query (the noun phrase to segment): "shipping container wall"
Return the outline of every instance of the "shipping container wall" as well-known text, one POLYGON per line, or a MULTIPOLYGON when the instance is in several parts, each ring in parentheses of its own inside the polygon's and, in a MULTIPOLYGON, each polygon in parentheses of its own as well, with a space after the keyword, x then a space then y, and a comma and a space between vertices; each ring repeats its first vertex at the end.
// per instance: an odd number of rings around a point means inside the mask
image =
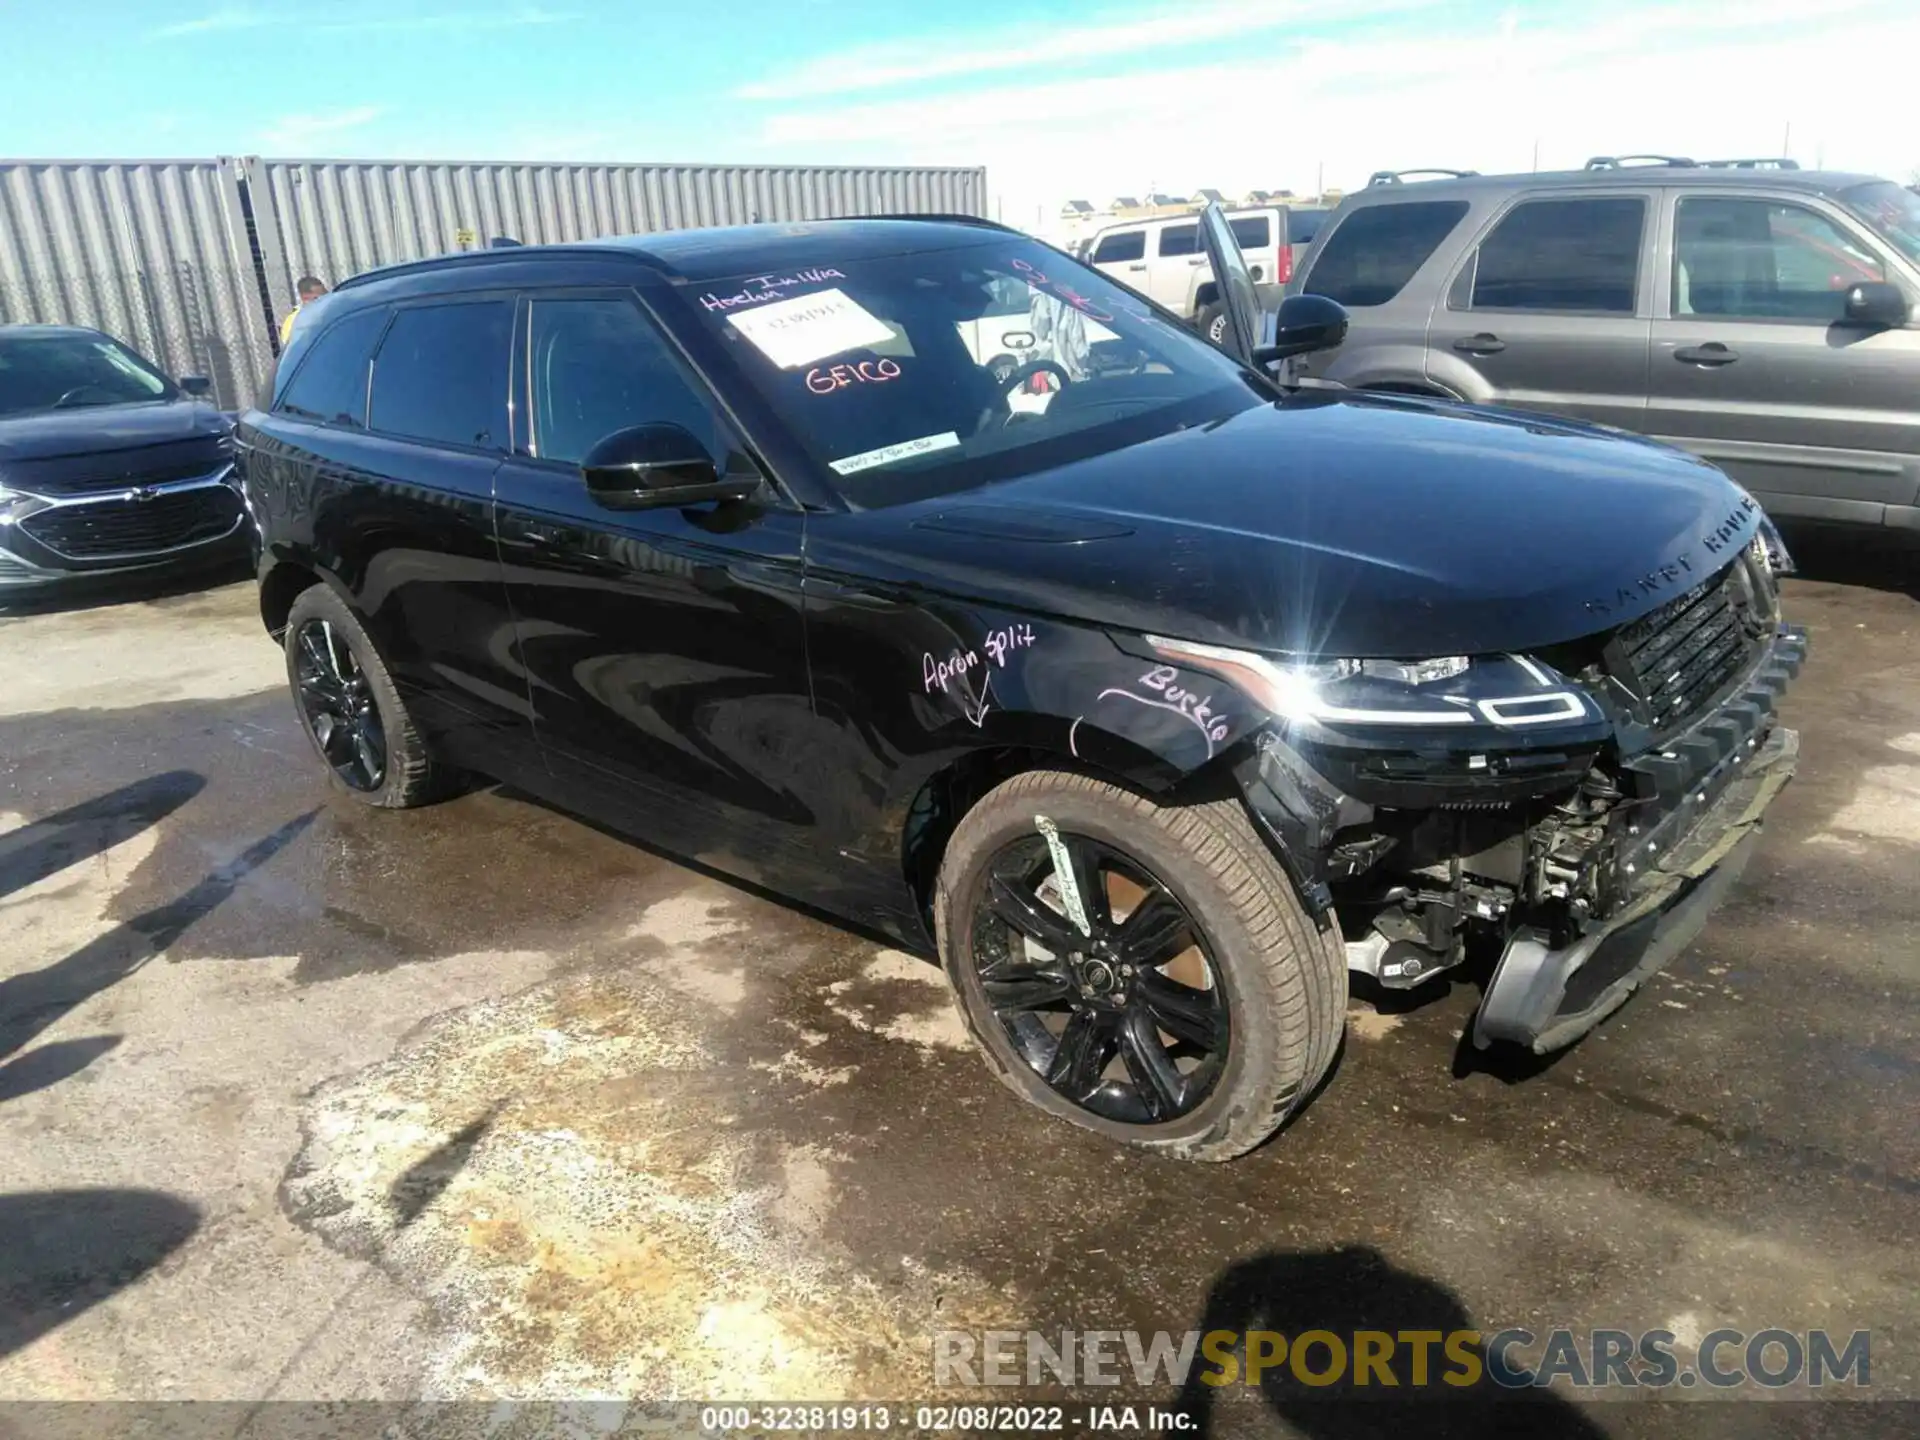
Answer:
POLYGON ((296 278, 311 273, 331 285, 369 268, 485 244, 495 236, 536 244, 702 226, 882 213, 986 213, 985 173, 978 169, 598 165, 280 160, 247 157, 172 161, 0 161, 0 323, 38 321, 95 326, 122 339, 174 375, 205 374, 223 408, 251 405, 277 353, 277 323, 291 309, 296 278))
POLYGON ((246 404, 273 358, 261 285, 235 171, 216 160, 109 162, 0 162, 0 323, 49 322, 92 326, 120 338, 175 377, 193 373, 211 378, 218 403, 231 408, 246 404))
POLYGON ((492 236, 547 244, 683 228, 882 213, 986 213, 985 174, 982 169, 862 169, 835 167, 786 167, 250 160, 245 168, 255 207, 269 210, 282 248, 265 266, 276 312, 290 304, 294 280, 309 273, 331 285, 369 268, 485 244, 492 236))

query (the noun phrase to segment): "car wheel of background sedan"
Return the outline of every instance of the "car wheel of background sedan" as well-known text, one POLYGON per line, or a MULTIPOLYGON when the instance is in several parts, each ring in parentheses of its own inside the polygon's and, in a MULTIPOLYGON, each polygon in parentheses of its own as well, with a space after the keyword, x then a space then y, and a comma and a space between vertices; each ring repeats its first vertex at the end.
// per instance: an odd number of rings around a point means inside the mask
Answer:
POLYGON ((1018 1094, 1051 1113, 1125 1143, 1190 1159, 1225 1160, 1255 1147, 1307 1098, 1331 1065, 1345 1024, 1346 954, 1336 927, 1321 931, 1300 907, 1287 878, 1235 800, 1169 807, 1088 776, 1038 770, 1002 783, 961 819, 943 861, 934 911, 941 956, 963 1016, 994 1071, 1018 1094))
POLYGON ((369 636, 343 600, 323 583, 301 592, 289 610, 284 640, 289 680, 302 724, 336 784, 362 802, 384 808, 406 808, 439 799, 454 787, 456 775, 432 759, 369 636))

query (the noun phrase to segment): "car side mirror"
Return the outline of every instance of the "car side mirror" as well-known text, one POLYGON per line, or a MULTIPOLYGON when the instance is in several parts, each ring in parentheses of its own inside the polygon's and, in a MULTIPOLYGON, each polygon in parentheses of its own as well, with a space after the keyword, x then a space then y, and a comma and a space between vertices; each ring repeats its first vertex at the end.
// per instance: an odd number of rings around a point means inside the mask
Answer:
POLYGON ((581 463, 581 471, 589 491, 601 504, 613 509, 677 507, 746 499, 759 490, 759 477, 720 477, 713 459, 698 439, 683 426, 665 422, 642 425, 613 432, 595 444, 581 463))
POLYGON ((1844 316, 1847 323, 1883 327, 1898 327, 1907 324, 1910 311, 1905 294, 1898 286, 1886 281, 1868 281, 1853 284, 1845 294, 1844 316))
POLYGON ((185 394, 198 398, 203 398, 209 395, 213 388, 209 377, 195 375, 179 377, 178 386, 185 394))
POLYGON ((1345 308, 1327 297, 1310 294, 1298 294, 1282 299, 1276 315, 1272 343, 1256 348, 1253 358, 1261 367, 1298 355, 1334 348, 1343 342, 1348 329, 1349 317, 1345 308))

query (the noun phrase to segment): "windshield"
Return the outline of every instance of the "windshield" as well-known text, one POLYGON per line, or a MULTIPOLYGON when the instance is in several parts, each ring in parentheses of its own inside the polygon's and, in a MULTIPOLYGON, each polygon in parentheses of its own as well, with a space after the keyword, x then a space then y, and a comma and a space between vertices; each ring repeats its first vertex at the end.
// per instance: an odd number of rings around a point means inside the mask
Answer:
POLYGON ((975 245, 837 263, 829 252, 775 276, 741 276, 685 287, 686 299, 852 505, 864 508, 900 503, 1009 478, 1225 417, 1269 398, 1257 380, 1185 328, 1157 313, 1140 297, 1055 252, 1019 237, 996 235, 975 245))
POLYGON ((1843 202, 1904 254, 1908 260, 1920 263, 1920 196, 1892 182, 1880 181, 1853 187, 1842 193, 1843 202))
POLYGON ((0 415, 58 408, 122 404, 171 398, 175 391, 171 383, 126 348, 104 335, 60 333, 36 335, 0 335, 0 415))

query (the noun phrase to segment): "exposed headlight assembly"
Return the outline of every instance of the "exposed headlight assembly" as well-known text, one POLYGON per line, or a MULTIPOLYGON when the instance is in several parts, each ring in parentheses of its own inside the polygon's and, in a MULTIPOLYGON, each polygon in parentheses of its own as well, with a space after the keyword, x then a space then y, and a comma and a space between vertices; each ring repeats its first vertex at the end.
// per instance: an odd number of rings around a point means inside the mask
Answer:
POLYGON ((1146 645, 1170 662, 1205 670, 1233 683, 1249 698, 1281 719, 1335 726, 1458 727, 1488 725, 1509 729, 1599 719, 1592 700, 1534 661, 1513 655, 1478 658, 1455 656, 1413 660, 1341 659, 1313 662, 1286 661, 1248 651, 1148 635, 1146 645))

